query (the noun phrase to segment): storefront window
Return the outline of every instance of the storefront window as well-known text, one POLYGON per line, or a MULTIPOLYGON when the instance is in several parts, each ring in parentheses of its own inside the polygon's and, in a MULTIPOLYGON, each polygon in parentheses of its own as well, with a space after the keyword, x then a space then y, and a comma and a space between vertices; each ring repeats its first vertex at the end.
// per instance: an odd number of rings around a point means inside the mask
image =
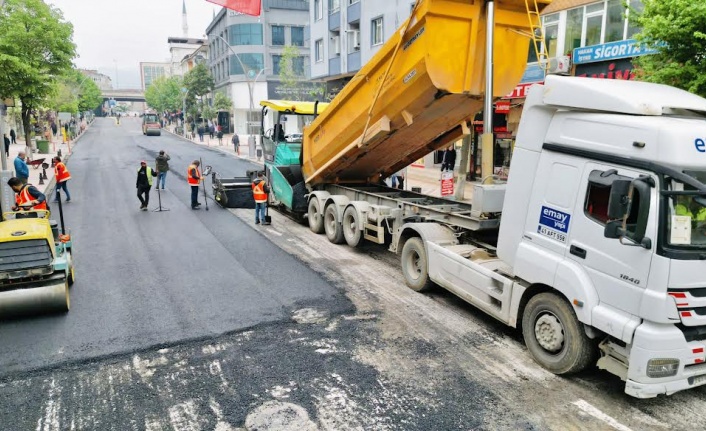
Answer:
POLYGON ((616 41, 624 40, 625 24, 625 9, 623 5, 623 0, 609 0, 607 7, 607 17, 605 37, 605 43, 616 41))
POLYGON ((567 17, 565 37, 565 46, 564 51, 569 52, 575 48, 581 47, 581 42, 584 7, 577 8, 567 11, 567 17))

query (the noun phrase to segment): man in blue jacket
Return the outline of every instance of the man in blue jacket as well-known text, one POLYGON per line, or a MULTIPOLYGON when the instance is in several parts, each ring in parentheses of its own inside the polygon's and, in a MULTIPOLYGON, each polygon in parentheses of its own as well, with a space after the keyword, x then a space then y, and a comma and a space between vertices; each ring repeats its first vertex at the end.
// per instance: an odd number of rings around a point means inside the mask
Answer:
POLYGON ((27 184, 29 175, 29 169, 25 161, 25 152, 21 151, 15 159, 14 162, 15 173, 17 178, 24 184, 27 184))

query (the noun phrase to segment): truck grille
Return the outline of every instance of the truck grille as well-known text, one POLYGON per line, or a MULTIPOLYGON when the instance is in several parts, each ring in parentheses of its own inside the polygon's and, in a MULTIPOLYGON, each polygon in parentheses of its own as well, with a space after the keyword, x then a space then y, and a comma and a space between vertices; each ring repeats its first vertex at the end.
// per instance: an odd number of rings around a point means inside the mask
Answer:
POLYGON ((0 272, 4 272, 44 267, 51 265, 52 259, 52 254, 47 241, 39 239, 29 240, 0 243, 0 272))

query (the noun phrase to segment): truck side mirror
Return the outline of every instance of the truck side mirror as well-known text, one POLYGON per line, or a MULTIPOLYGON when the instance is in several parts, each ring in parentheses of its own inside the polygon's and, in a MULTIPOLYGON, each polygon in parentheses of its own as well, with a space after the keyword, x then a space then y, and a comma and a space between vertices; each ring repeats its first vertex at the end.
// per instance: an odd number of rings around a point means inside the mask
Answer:
MULTIPOLYGON (((632 195, 637 192, 639 196, 639 206, 634 231, 628 231, 625 236, 644 247, 651 246, 651 241, 645 237, 646 230, 649 218, 650 198, 650 192, 651 186, 642 178, 638 178, 632 182, 632 195), (646 238, 649 242, 649 244, 644 243, 646 238)), ((629 204, 633 204, 634 198, 631 197, 629 204)))
POLYGON ((613 220, 618 219, 623 219, 628 214, 629 208, 629 196, 630 187, 632 182, 629 180, 617 179, 612 183, 608 206, 608 218, 613 220))

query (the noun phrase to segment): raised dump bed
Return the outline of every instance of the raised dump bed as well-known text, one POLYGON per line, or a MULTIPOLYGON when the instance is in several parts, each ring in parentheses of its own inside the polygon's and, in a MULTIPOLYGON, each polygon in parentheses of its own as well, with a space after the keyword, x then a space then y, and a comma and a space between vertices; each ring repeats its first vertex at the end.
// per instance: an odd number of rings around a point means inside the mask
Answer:
MULTIPOLYGON (((375 183, 433 151, 468 133, 470 119, 483 108, 486 34, 485 28, 486 2, 475 0, 421 0, 414 9, 411 16, 352 79, 313 123, 305 129, 303 147, 303 176, 310 186, 329 183, 375 183)), ((494 97, 501 97, 511 92, 520 79, 526 66, 530 26, 525 0, 496 0, 494 47, 494 97)), ((552 0, 538 0, 539 11, 552 0)))

